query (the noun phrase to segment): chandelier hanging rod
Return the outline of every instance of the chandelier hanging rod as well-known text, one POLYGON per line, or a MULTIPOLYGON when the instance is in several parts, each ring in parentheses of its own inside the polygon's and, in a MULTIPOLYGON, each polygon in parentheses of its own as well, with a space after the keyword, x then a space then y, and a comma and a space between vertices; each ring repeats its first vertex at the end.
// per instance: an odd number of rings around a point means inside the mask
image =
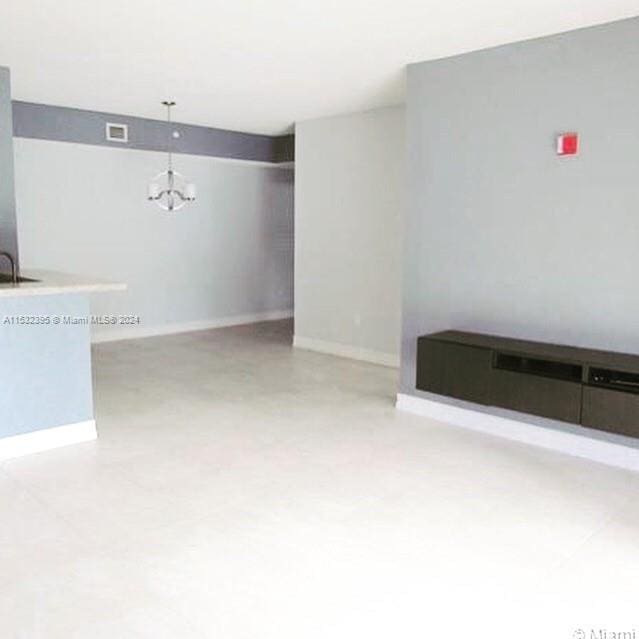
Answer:
POLYGON ((154 201, 163 209, 169 211, 176 211, 182 208, 186 203, 195 201, 196 197, 196 188, 194 184, 187 182, 185 178, 179 173, 173 170, 171 132, 170 129, 172 123, 171 114, 171 108, 177 104, 173 101, 166 100, 161 103, 167 110, 167 129, 169 132, 169 139, 167 145, 167 170, 157 175, 150 183, 148 189, 148 200, 154 201), (165 182, 165 188, 160 187, 160 182, 165 182), (180 186, 176 186, 176 180, 180 186))

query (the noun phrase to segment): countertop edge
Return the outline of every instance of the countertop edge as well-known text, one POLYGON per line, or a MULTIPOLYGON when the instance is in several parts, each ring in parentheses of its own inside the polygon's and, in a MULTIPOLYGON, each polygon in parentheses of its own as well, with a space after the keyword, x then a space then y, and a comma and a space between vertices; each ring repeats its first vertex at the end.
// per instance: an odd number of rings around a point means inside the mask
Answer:
POLYGON ((22 282, 17 285, 6 283, 0 284, 0 298, 8 298, 34 296, 74 294, 79 293, 94 293, 123 291, 127 289, 126 283, 105 281, 96 278, 81 276, 65 273, 35 269, 22 269, 21 276, 36 280, 31 282, 22 282))

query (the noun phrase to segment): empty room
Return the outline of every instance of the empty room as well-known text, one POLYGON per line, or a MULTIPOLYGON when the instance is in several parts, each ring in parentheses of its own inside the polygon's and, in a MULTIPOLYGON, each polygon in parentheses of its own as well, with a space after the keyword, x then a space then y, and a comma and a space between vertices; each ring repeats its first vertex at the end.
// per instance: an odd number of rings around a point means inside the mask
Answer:
POLYGON ((295 1, 4 0, 0 11, 0 639, 253 639, 464 638, 637 639, 639 635, 639 177, 639 0, 295 1))

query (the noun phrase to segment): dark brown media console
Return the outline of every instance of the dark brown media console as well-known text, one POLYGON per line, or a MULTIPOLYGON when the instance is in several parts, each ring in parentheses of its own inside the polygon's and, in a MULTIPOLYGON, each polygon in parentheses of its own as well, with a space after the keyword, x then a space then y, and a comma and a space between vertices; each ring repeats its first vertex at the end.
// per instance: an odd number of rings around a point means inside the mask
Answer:
POLYGON ((485 405, 498 407, 582 425, 586 427, 639 438, 639 356, 456 331, 445 331, 418 338, 416 389, 485 405))

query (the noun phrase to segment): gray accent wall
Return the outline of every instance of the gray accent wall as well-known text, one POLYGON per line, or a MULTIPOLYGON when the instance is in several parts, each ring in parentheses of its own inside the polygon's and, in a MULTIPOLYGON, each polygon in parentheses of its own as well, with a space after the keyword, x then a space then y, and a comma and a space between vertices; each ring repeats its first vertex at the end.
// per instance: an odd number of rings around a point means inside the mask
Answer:
MULTIPOLYGON (((165 151, 170 139, 174 152, 189 154, 241 160, 274 163, 293 161, 294 144, 292 136, 267 136, 186 124, 175 122, 169 127, 165 121, 63 107, 13 101, 14 136, 18 137, 106 146, 117 148, 156 151, 165 151), (106 140, 105 131, 106 123, 128 124, 129 141, 125 143, 106 140), (170 135, 175 130, 179 131, 180 137, 174 140, 170 135)), ((158 105, 158 114, 163 115, 161 105, 158 105)))
MULTIPOLYGON (((18 257, 15 201, 14 190, 14 165, 13 150, 10 76, 9 69, 0 66, 0 251, 6 251, 12 254, 17 261, 18 257)), ((10 273, 10 265, 5 258, 0 258, 0 272, 10 273)))
POLYGON ((415 65, 408 67, 407 121, 409 204, 405 222, 403 277, 403 317, 401 391, 414 394, 416 336, 444 329, 458 329, 635 353, 639 353, 639 291, 637 284, 639 267, 639 18, 415 65), (567 131, 579 131, 581 147, 578 157, 558 157, 555 152, 555 135, 567 131))

